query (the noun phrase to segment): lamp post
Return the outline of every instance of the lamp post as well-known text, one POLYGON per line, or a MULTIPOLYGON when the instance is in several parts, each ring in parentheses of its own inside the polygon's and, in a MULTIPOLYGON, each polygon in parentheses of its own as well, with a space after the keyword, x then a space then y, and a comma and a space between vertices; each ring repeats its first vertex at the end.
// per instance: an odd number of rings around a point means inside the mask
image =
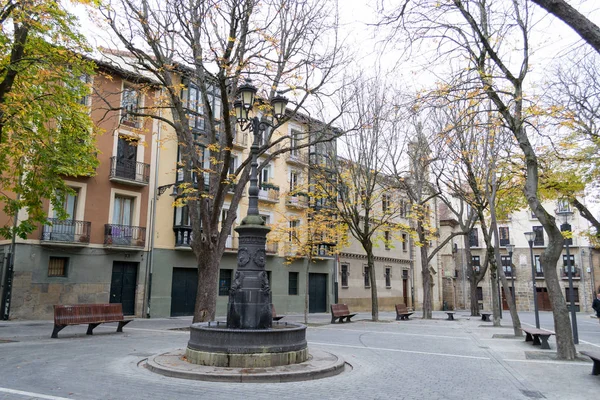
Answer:
MULTIPOLYGON (((571 238, 564 238, 564 245, 566 249, 566 252, 569 288, 569 298, 571 317, 573 336, 574 344, 578 344, 578 331, 577 326, 575 305, 572 274, 573 276, 570 254, 570 244, 571 238)), ((560 227, 561 232, 567 232, 571 233, 571 225, 568 223, 569 219, 573 212, 568 209, 556 210, 557 217, 558 215, 563 222, 560 227)))
POLYGON ((512 259, 514 248, 515 247, 513 244, 509 244, 505 246, 509 254, 509 264, 511 272, 511 280, 512 292, 513 302, 515 310, 516 312, 516 298, 514 284, 515 277, 514 276, 514 270, 513 266, 512 259))
POLYGON ((535 232, 525 232, 524 234, 529 245, 530 251, 531 264, 532 272, 532 278, 533 298, 535 315, 536 327, 538 330, 540 327, 539 318, 539 314, 537 300, 537 290, 535 278, 535 264, 533 252, 533 246, 534 240, 536 235, 535 232))
MULTIPOLYGON (((252 161, 251 165, 249 195, 249 205, 247 215, 235 229, 239 235, 239 247, 237 259, 237 269, 230 289, 227 316, 227 328, 232 329, 266 329, 272 326, 271 290, 266 269, 266 237, 270 230, 265 224, 264 219, 259 215, 258 200, 259 189, 257 172, 258 166, 259 136, 273 125, 257 116, 250 118, 249 113, 253 110, 254 98, 257 90, 249 80, 238 88, 240 99, 234 103, 236 117, 242 131, 251 130, 254 136, 251 148, 252 161)), ((278 121, 284 117, 287 100, 284 96, 277 95, 270 102, 273 109, 273 115, 278 121)))

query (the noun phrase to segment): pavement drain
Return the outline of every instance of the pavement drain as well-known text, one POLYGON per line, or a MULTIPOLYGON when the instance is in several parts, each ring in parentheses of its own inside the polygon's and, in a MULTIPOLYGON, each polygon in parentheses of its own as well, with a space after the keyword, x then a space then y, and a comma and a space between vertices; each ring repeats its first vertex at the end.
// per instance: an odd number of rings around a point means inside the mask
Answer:
POLYGON ((524 396, 534 399, 542 399, 546 398, 542 393, 538 391, 526 390, 521 390, 524 396))

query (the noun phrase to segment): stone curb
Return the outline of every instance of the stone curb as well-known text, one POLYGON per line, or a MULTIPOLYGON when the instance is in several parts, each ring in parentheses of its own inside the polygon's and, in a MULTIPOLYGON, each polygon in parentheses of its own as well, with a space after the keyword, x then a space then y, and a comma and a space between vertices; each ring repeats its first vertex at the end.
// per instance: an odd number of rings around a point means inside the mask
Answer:
POLYGON ((146 360, 145 367, 152 372, 166 376, 185 379, 205 381, 224 382, 257 383, 269 383, 302 381, 319 379, 334 376, 344 372, 346 364, 342 358, 334 354, 317 349, 309 350, 310 356, 308 361, 298 364, 266 368, 222 368, 203 366, 192 364, 181 359, 186 354, 184 349, 152 356, 146 360))

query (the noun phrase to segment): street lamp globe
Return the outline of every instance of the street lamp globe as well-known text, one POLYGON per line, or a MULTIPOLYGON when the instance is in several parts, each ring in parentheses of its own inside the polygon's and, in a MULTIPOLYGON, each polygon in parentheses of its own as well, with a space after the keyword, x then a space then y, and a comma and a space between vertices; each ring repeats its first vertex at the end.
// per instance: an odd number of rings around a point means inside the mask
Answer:
POLYGON ((513 253, 515 246, 516 245, 511 244, 507 244, 505 247, 507 251, 511 254, 513 253))
POLYGON ((255 95, 257 92, 257 88, 251 84, 251 80, 249 78, 244 85, 239 86, 238 91, 243 108, 247 110, 251 110, 253 106, 254 102, 255 95))
POLYGON ((536 235, 535 232, 525 232, 524 234, 526 238, 530 245, 530 247, 534 240, 536 235))
POLYGON ((244 122, 248 120, 248 118, 249 110, 244 107, 242 101, 238 101, 240 100, 234 102, 234 106, 236 118, 238 122, 244 122))
POLYGON ((274 117, 278 120, 280 120, 284 117, 286 108, 288 102, 287 98, 278 93, 275 97, 272 98, 270 103, 273 108, 273 113, 274 117))

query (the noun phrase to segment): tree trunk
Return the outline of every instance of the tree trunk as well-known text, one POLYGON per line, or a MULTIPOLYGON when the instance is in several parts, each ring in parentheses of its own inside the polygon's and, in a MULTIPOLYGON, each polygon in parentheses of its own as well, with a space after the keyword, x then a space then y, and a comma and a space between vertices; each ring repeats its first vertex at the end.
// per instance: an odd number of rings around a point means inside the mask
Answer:
POLYGON ((478 282, 474 270, 469 278, 470 288, 470 304, 471 316, 475 317, 480 316, 479 312, 479 308, 477 286, 478 282))
MULTIPOLYGON (((540 258, 553 311, 554 323, 557 345, 557 355, 559 359, 571 360, 575 359, 576 353, 566 302, 561 290, 556 269, 557 263, 562 252, 564 240, 562 234, 556 225, 554 217, 547 213, 540 201, 537 194, 539 177, 538 172, 538 159, 522 125, 512 130, 525 156, 527 171, 524 193, 530 207, 544 228, 549 238, 549 242, 540 258)), ((518 86, 515 94, 518 98, 522 98, 522 92, 518 86)))
POLYGON ((492 247, 490 242, 487 248, 488 257, 488 261, 490 264, 490 270, 492 301, 493 323, 494 326, 501 326, 500 309, 501 305, 499 300, 498 283, 498 268, 495 257, 494 247, 492 247))
POLYGON ((417 220, 417 232, 419 241, 422 245, 420 246, 421 266, 423 293, 423 300, 422 319, 432 319, 432 314, 433 303, 432 298, 432 290, 433 284, 431 274, 429 270, 427 239, 425 235, 425 231, 422 220, 417 220))
POLYGON ((372 247, 367 251, 367 258, 368 268, 371 290, 372 314, 372 320, 377 323, 378 320, 378 296, 377 287, 376 274, 374 262, 374 257, 372 247))
POLYGON ((198 265, 198 281, 195 308, 193 323, 211 321, 215 320, 217 293, 218 295, 218 276, 219 272, 220 258, 217 259, 214 252, 206 251, 206 257, 197 257, 198 265))

